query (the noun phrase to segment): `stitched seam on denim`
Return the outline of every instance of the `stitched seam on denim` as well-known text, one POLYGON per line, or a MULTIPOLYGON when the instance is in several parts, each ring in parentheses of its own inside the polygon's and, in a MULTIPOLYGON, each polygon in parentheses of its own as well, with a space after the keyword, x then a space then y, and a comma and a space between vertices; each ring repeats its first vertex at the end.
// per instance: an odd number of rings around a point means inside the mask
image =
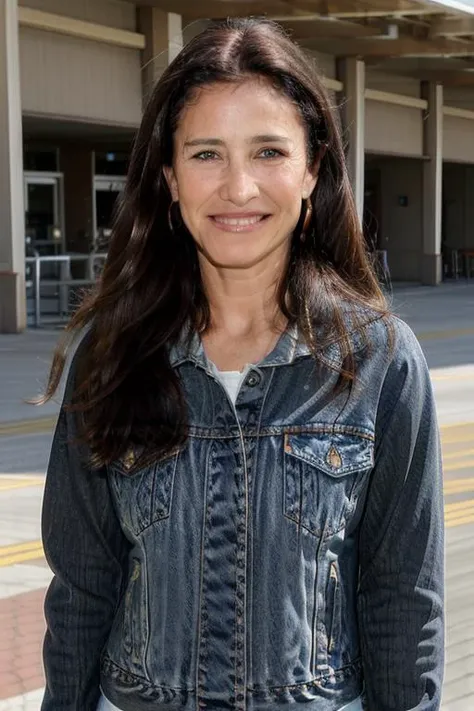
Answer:
POLYGON ((325 423, 316 423, 301 425, 286 425, 276 426, 272 425, 263 427, 258 436, 277 435, 281 433, 290 434, 309 434, 313 433, 330 434, 345 434, 356 435, 373 442, 375 438, 373 431, 356 425, 336 425, 325 423))
POLYGON ((115 461, 108 465, 107 464, 107 468, 115 472, 125 476, 132 477, 140 473, 143 469, 161 464, 175 457, 177 458, 181 452, 185 448, 181 446, 181 448, 170 453, 154 461, 146 467, 137 470, 134 474, 130 475, 130 471, 122 464, 120 460, 115 461))
POLYGON ((149 682, 149 680, 142 676, 125 669, 115 662, 111 660, 108 656, 104 656, 102 662, 102 668, 108 668, 112 671, 115 671, 128 677, 135 678, 141 683, 152 689, 184 692, 191 693, 196 693, 194 688, 189 689, 181 687, 172 687, 153 684, 149 682))
POLYGON ((147 558, 143 550, 142 557, 142 573, 144 576, 142 580, 144 585, 145 599, 145 610, 147 611, 146 620, 147 635, 143 649, 143 667, 149 679, 151 678, 147 660, 149 647, 151 638, 150 630, 151 626, 150 623, 151 609, 149 597, 149 580, 147 558))
POLYGON ((324 541, 329 537, 335 535, 341 531, 345 528, 346 523, 345 518, 340 524, 338 528, 336 529, 329 528, 325 529, 320 529, 320 528, 313 530, 297 519, 284 512, 283 514, 285 518, 289 520, 293 523, 298 525, 314 537, 324 541))
MULTIPOLYGON (((252 659, 253 639, 253 585, 250 585, 249 596, 250 600, 249 601, 248 608, 250 612, 248 624, 249 654, 246 655, 246 661, 252 659)), ((274 368, 269 376, 268 383, 262 402, 260 410, 260 416, 258 424, 258 431, 260 431, 261 424, 261 420, 264 410, 267 396, 270 391, 272 382, 274 377, 274 368)), ((251 576, 253 576, 253 545, 250 554, 250 564, 248 567, 251 576)), ((259 441, 258 438, 255 448, 254 467, 258 457, 259 445, 259 441)), ((247 670, 246 679, 252 677, 252 668, 250 662, 247 670)), ((253 495, 252 497, 252 502, 249 501, 250 510, 253 511, 253 495)), ((252 493, 255 492, 255 485, 253 484, 252 489, 252 493)), ((255 474, 253 478, 255 482, 255 474)))
POLYGON ((196 706, 198 709, 199 703, 199 661, 201 645, 202 619, 201 621, 203 597, 204 562, 204 554, 206 534, 207 501, 208 487, 208 481, 211 453, 212 455, 212 448, 210 448, 206 460, 206 466, 204 484, 205 498, 203 507, 201 537, 200 544, 199 599, 198 624, 196 652, 196 676, 195 680, 196 696, 196 706))
MULTIPOLYGON (((274 436, 282 434, 309 434, 313 433, 330 434, 350 434, 359 436, 372 442, 375 442, 375 435, 373 431, 354 425, 338 425, 315 423, 314 424, 298 425, 287 424, 287 425, 265 425, 259 429, 256 427, 251 427, 243 428, 242 433, 245 437, 261 437, 274 436)), ((207 439, 230 440, 239 438, 239 433, 237 429, 231 431, 222 429, 218 429, 190 426, 188 437, 190 439, 207 439)))
POLYGON ((360 667, 360 658, 357 659, 345 666, 333 671, 331 674, 322 674, 308 681, 297 684, 257 688, 255 687, 248 687, 247 690, 253 693, 264 693, 269 691, 288 690, 294 689, 297 690, 306 686, 317 685, 322 680, 332 679, 332 678, 345 675, 347 670, 352 670, 357 671, 357 668, 360 667))
POLYGON ((345 466, 336 471, 331 469, 319 458, 313 458, 308 455, 301 453, 285 451, 285 456, 290 456, 305 463, 335 479, 342 478, 348 474, 371 469, 373 465, 373 460, 365 460, 363 462, 345 465, 345 466))

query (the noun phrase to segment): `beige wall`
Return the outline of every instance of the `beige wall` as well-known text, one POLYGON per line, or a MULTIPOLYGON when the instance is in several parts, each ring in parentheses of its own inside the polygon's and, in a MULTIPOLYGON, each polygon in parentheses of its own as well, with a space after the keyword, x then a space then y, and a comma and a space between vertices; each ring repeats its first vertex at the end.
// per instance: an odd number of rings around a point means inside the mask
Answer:
POLYGON ((447 161, 456 161, 470 163, 474 163, 474 121, 469 119, 460 118, 451 116, 444 116, 444 123, 443 158, 447 161))
POLYGON ((365 131, 366 151, 391 155, 410 156, 423 156, 423 130, 422 113, 420 109, 389 104, 367 99, 365 108, 366 112, 365 131))
POLYGON ((422 161, 414 159, 390 158, 368 158, 367 169, 378 168, 380 172, 381 188, 381 230, 382 242, 379 248, 388 250, 388 262, 392 280, 400 281, 421 281, 422 229, 422 161), (406 196, 408 200, 407 207, 399 206, 399 196, 406 196))
POLYGON ((322 53, 314 51, 308 51, 308 54, 315 59, 318 68, 326 77, 331 78, 336 78, 336 60, 335 56, 322 53))
POLYGON ((407 77, 385 72, 366 66, 366 87, 370 89, 400 94, 418 98, 420 97, 420 84, 419 80, 407 77))
POLYGON ((445 105, 470 110, 474 110, 474 89, 467 87, 454 87, 444 86, 444 101, 445 105))
POLYGON ((141 117, 141 64, 139 51, 22 27, 20 31, 20 57, 22 108, 24 113, 29 113, 71 118, 127 126, 137 125, 141 117))
POLYGON ((19 0, 19 5, 50 13, 57 14, 85 21, 131 31, 136 31, 136 13, 134 4, 120 0, 19 0))
POLYGON ((210 20, 187 20, 185 16, 182 18, 183 38, 183 44, 187 44, 192 39, 202 31, 210 24, 210 20))

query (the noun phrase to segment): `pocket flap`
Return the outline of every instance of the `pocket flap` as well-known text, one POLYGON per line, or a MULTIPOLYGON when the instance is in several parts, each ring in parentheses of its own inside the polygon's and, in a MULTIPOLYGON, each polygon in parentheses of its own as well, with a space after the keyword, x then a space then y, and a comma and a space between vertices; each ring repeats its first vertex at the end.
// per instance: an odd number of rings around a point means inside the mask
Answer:
POLYGON ((348 433, 324 433, 285 434, 285 453, 302 460, 333 477, 340 477, 355 472, 372 468, 374 460, 374 444, 371 439, 358 434, 348 433))

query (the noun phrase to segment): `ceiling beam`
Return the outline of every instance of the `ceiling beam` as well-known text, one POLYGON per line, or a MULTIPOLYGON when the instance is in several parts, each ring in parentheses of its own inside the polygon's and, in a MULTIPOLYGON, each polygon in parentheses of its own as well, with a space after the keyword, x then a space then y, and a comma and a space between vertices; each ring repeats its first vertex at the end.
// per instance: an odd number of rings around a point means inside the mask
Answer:
POLYGON ((271 17, 284 27, 291 35, 294 40, 300 40, 313 39, 318 37, 325 38, 352 38, 376 36, 380 35, 380 29, 376 27, 341 21, 330 18, 320 16, 308 18, 302 16, 297 18, 273 16, 271 17))
MULTIPOLYGON (((154 6, 166 12, 176 13, 185 16, 189 21, 199 19, 223 19, 229 17, 258 16, 276 14, 287 15, 291 13, 291 7, 283 0, 238 0, 238 2, 222 2, 218 0, 176 0, 139 0, 140 5, 154 6)), ((302 14, 295 9, 295 15, 302 14)))
POLYGON ((418 78, 428 81, 433 81, 441 83, 445 86, 456 87, 474 87, 474 72, 448 71, 439 71, 413 73, 410 75, 418 74, 418 78))
POLYGON ((474 42, 459 42, 441 39, 431 41, 414 39, 409 37, 405 37, 397 39, 373 39, 369 38, 357 40, 349 39, 339 43, 335 40, 329 41, 314 39, 305 41, 305 46, 317 50, 342 56, 373 57, 385 58, 396 57, 424 57, 432 56, 453 57, 474 56, 474 42))
POLYGON ((438 36, 451 37, 467 35, 474 35, 474 17, 466 17, 462 18, 453 18, 439 19, 434 21, 430 30, 430 35, 434 37, 438 36))
POLYGON ((331 12, 329 16, 338 19, 363 19, 392 18, 397 19, 413 17, 437 15, 442 14, 439 9, 422 9, 413 9, 401 11, 397 10, 368 10, 353 12, 331 12))
MULTIPOLYGON (((435 15, 443 12, 438 6, 420 2, 417 0, 328 0, 327 4, 328 8, 327 12, 331 16, 344 19, 383 18, 388 16, 393 17, 404 17, 427 15, 435 15)), ((306 0, 297 0, 298 5, 306 0)))
POLYGON ((397 15, 401 16, 428 15, 438 14, 444 12, 439 6, 422 4, 417 0, 234 0, 176 0, 139 0, 139 4, 154 6, 168 12, 173 12, 184 15, 189 19, 218 18, 253 15, 286 16, 322 15, 339 19, 358 19, 383 17, 397 15))

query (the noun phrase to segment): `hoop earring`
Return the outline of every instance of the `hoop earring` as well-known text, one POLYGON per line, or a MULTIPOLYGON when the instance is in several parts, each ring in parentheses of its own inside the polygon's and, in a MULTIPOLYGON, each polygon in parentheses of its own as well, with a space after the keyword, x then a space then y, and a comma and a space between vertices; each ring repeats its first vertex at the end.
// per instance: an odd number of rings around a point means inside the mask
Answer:
POLYGON ((168 212, 168 223, 171 234, 175 234, 175 230, 173 224, 172 216, 172 212, 173 206, 176 202, 172 201, 169 207, 168 212))
POLYGON ((306 238, 306 234, 311 222, 312 215, 313 211, 312 204, 310 198, 308 198, 304 201, 305 209, 305 215, 301 232, 300 237, 300 241, 304 242, 306 238))

